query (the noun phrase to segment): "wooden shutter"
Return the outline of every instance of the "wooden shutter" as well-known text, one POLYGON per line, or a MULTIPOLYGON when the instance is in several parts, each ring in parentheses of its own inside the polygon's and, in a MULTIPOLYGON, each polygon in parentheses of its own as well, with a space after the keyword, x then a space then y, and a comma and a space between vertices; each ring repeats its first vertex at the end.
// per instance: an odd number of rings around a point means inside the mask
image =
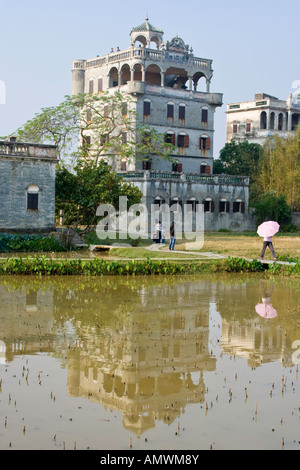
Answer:
POLYGON ((94 89, 94 82, 95 81, 91 80, 89 82, 89 93, 93 93, 94 89))
POLYGON ((211 141, 210 143, 210 138, 206 138, 206 150, 210 150, 210 145, 211 141))
POLYGON ((206 109, 202 109, 201 117, 201 121, 207 123, 208 119, 208 110, 206 109))
POLYGON ((176 133, 172 134, 172 143, 175 147, 176 143, 176 138, 175 134, 176 133))
POLYGON ((206 174, 210 174, 210 167, 208 164, 205 168, 205 172, 206 174))
POLYGON ((98 92, 102 91, 103 89, 103 82, 102 78, 98 78, 98 92))
POLYGON ((241 202, 241 213, 245 213, 245 202, 241 202))
POLYGON ((168 104, 167 107, 167 118, 173 118, 174 116, 174 106, 172 104, 168 104))
POLYGON ((184 120, 185 120, 185 106, 179 106, 179 119, 184 120))
POLYGON ((27 196, 27 209, 30 210, 38 210, 38 193, 28 193, 27 196))
POLYGON ((186 135, 185 138, 185 145, 184 145, 186 148, 189 147, 189 135, 186 135))
POLYGON ((178 166, 178 170, 177 171, 181 173, 182 171, 182 163, 179 163, 178 166))

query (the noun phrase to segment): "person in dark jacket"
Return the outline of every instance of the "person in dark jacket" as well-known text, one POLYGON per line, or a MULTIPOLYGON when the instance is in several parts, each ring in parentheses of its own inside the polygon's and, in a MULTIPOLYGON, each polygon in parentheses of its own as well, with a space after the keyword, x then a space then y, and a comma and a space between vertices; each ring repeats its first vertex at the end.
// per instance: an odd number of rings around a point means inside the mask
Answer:
POLYGON ((169 251, 174 250, 175 243, 176 239, 175 234, 175 224, 173 221, 170 227, 170 236, 169 251))

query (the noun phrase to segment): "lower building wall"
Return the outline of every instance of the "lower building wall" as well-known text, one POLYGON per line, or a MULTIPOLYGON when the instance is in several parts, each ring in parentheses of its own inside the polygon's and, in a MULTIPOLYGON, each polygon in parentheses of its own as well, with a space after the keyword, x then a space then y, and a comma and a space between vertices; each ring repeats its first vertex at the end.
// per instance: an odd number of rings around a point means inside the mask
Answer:
POLYGON ((157 198, 171 206, 175 199, 180 200, 182 209, 182 217, 184 221, 184 211, 187 210, 187 201, 196 200, 199 204, 203 204, 204 200, 210 199, 213 203, 213 212, 204 212, 204 231, 217 231, 224 229, 235 231, 252 231, 256 229, 255 217, 252 211, 249 211, 249 185, 245 184, 222 184, 213 182, 214 178, 212 177, 212 183, 194 183, 183 181, 175 181, 160 179, 153 179, 131 178, 130 182, 139 188, 143 194, 143 201, 147 208, 149 214, 151 214, 151 206, 157 198), (243 203, 243 212, 233 212, 233 203, 239 200, 243 203), (220 201, 225 199, 229 206, 229 212, 224 212, 220 211, 220 201))
POLYGON ((0 159, 0 231, 17 231, 21 232, 48 231, 52 230, 55 226, 55 170, 56 162, 49 162, 40 160, 24 159, 11 157, 0 159), (27 191, 32 184, 38 187, 38 210, 28 210, 27 191))

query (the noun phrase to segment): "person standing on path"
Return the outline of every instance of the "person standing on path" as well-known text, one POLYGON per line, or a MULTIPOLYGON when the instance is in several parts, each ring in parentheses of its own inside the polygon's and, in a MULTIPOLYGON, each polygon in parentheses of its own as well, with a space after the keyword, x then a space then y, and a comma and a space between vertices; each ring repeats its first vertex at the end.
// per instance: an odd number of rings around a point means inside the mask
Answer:
POLYGON ((260 256, 260 260, 263 260, 266 249, 268 246, 271 251, 273 258, 274 261, 277 261, 277 257, 274 250, 272 239, 272 237, 265 237, 263 241, 263 247, 260 256))
POLYGON ((175 234, 175 224, 173 221, 170 227, 170 236, 169 251, 174 251, 175 241, 176 241, 175 234))

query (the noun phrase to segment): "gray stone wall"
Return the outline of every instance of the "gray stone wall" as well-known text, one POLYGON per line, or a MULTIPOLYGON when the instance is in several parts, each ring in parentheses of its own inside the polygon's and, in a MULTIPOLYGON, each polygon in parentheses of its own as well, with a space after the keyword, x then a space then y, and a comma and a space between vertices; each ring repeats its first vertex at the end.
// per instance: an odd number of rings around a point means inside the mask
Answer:
POLYGON ((47 231, 52 230, 55 226, 55 172, 56 160, 50 161, 28 157, 10 156, 6 156, 0 155, 0 229, 2 232, 6 230, 27 231, 47 231), (27 210, 27 190, 30 185, 36 185, 38 188, 38 210, 27 210))
POLYGON ((182 202, 182 215, 185 209, 185 205, 189 201, 193 199, 202 204, 204 200, 210 198, 213 202, 213 211, 204 213, 204 231, 218 231, 221 229, 225 229, 233 231, 251 231, 256 229, 254 214, 249 209, 249 178, 245 177, 215 176, 204 176, 183 174, 181 175, 161 173, 160 178, 157 172, 144 172, 144 175, 128 175, 126 181, 130 182, 139 188, 143 194, 143 202, 147 206, 148 214, 151 214, 151 204, 154 204, 155 198, 159 198, 167 204, 171 205, 171 201, 177 198, 182 202), (233 212, 234 203, 239 200, 243 203, 243 212, 233 212), (226 200, 229 204, 229 212, 220 211, 220 200, 226 200))

